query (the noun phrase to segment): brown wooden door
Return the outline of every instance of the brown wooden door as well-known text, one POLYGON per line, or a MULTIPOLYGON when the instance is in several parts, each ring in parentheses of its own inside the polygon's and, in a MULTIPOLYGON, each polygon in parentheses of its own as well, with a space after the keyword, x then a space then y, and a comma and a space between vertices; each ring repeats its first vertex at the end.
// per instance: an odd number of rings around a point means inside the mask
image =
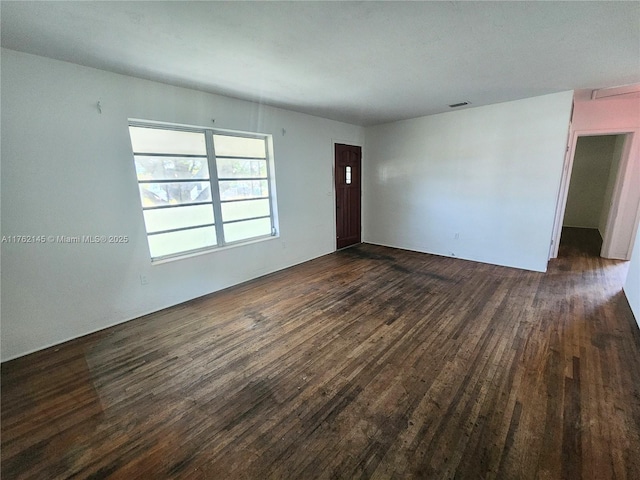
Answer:
POLYGON ((341 144, 335 144, 335 176, 336 198, 336 224, 337 250, 352 245, 361 243, 361 147, 341 144))

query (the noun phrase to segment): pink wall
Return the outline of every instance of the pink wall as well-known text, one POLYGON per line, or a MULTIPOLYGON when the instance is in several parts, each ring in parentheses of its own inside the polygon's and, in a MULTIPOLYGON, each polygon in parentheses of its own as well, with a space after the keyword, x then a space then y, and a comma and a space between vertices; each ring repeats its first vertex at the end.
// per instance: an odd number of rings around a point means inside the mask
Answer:
POLYGON ((640 131, 640 94, 634 94, 590 100, 590 91, 576 91, 574 101, 573 130, 590 130, 613 129, 619 128, 629 130, 640 131))

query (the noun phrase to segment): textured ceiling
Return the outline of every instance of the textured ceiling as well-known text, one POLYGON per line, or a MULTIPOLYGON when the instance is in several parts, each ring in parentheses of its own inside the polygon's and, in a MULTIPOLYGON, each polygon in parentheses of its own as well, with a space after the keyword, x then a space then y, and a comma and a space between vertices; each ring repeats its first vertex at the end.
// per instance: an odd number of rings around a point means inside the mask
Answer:
POLYGON ((2 47, 129 75, 263 103, 361 125, 370 125, 448 111, 448 104, 466 100, 477 106, 572 89, 608 87, 640 82, 640 2, 66 2, 0 2, 2 47))

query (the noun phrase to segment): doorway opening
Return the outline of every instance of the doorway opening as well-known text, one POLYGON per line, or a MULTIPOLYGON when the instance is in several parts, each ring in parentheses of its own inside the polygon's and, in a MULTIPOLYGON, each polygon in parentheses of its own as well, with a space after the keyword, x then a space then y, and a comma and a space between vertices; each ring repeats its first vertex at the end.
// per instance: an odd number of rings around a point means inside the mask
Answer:
POLYGON ((618 209, 614 208, 614 195, 626 139, 625 133, 615 135, 594 135, 577 137, 575 146, 571 173, 564 214, 559 249, 559 256, 564 256, 569 252, 609 258, 610 253, 605 247, 604 240, 607 236, 610 216, 618 209))
POLYGON ((640 185, 635 179, 635 172, 640 166, 640 157, 637 153, 637 142, 633 132, 612 130, 590 131, 571 132, 559 195, 549 258, 557 258, 559 251, 560 243, 573 242, 577 238, 589 238, 590 250, 594 249, 594 242, 600 244, 598 256, 611 259, 626 260, 630 259, 640 214, 640 185), (576 235, 578 229, 586 235, 576 235))

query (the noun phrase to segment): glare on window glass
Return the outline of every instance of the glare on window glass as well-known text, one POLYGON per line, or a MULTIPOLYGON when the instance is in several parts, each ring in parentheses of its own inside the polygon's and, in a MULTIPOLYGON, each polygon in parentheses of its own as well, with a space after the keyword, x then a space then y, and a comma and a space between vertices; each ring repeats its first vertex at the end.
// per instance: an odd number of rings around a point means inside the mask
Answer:
POLYGON ((225 222, 258 217, 269 216, 270 214, 270 207, 268 199, 258 199, 260 200, 255 200, 231 202, 222 203, 222 215, 225 222))
POLYGON ((226 135, 213 135, 216 156, 233 157, 266 158, 266 147, 264 139, 239 137, 226 135))
POLYGON ((209 180, 208 162, 206 158, 190 157, 170 157, 162 156, 134 155, 135 164, 138 180, 167 180, 174 179, 179 180, 186 179, 198 179, 209 180))
POLYGON ((231 200, 235 200, 255 198, 266 197, 269 195, 268 184, 267 180, 242 180, 238 181, 219 181, 220 193, 220 197, 222 201, 231 200))
POLYGON ((215 227, 204 227, 168 233, 156 234, 152 234, 148 236, 148 240, 150 251, 152 257, 160 257, 174 254, 208 247, 216 245, 216 238, 215 227))
POLYGON ((139 183, 140 192, 143 208, 150 207, 169 206, 173 205, 177 206, 182 204, 211 202, 211 190, 209 182, 180 182, 178 183, 165 182, 161 183, 139 183))
POLYGON ((226 224, 224 226, 224 230, 225 240, 228 242, 234 242, 260 236, 271 235, 271 222, 269 218, 261 219, 251 220, 226 224))
POLYGON ((163 208, 143 211, 147 232, 159 232, 189 227, 206 225, 214 223, 213 210, 209 204, 172 208, 163 208))
POLYGON ((266 160, 245 159, 237 158, 230 159, 224 158, 219 158, 217 162, 218 177, 221 179, 228 178, 267 178, 267 164, 266 160))
POLYGON ((136 153, 161 153, 168 154, 201 155, 206 156, 206 147, 204 134, 199 132, 187 132, 172 130, 131 126, 129 128, 133 151, 136 153))

